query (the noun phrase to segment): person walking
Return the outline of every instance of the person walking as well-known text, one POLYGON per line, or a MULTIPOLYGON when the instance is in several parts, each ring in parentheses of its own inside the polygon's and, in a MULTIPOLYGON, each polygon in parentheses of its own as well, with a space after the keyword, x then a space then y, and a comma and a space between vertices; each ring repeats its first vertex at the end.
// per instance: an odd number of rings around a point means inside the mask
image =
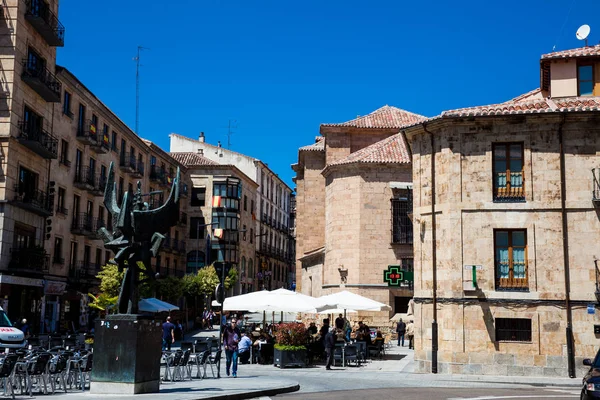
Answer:
POLYGON ((166 321, 162 326, 163 332, 162 336, 163 340, 163 344, 162 351, 166 350, 171 351, 171 346, 175 341, 175 334, 174 336, 175 325, 171 321, 170 315, 166 320, 166 321))
POLYGON ((414 324, 412 320, 410 320, 406 327, 406 336, 408 337, 409 343, 409 349, 414 349, 414 324))
POLYGON ((334 356, 336 339, 337 339, 336 334, 336 329, 332 329, 326 334, 324 342, 325 350, 327 354, 326 365, 326 370, 331 370, 331 364, 332 366, 334 356))
POLYGON ((230 374, 230 368, 233 377, 236 378, 237 376, 238 348, 238 344, 241 338, 241 334, 239 329, 237 327, 237 320, 232 317, 230 325, 225 328, 223 334, 223 343, 225 348, 226 358, 226 373, 228 377, 230 374))
POLYGON ((401 320, 403 319, 399 319, 399 320, 396 327, 396 332, 398 336, 398 346, 404 346, 404 339, 406 331, 406 324, 401 320))

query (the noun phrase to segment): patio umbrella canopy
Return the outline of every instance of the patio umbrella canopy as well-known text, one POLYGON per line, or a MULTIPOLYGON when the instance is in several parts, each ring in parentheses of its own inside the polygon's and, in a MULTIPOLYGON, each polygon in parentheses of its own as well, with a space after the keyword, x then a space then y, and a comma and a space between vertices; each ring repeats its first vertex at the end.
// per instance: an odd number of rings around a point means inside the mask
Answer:
POLYGON ((323 305, 318 308, 318 312, 325 310, 334 308, 347 310, 349 309, 359 311, 383 311, 392 309, 387 305, 348 291, 343 291, 328 295, 318 298, 323 305))
POLYGON ((270 292, 266 290, 232 297, 226 298, 224 302, 224 311, 230 311, 273 312, 308 312, 315 313, 321 304, 319 300, 312 297, 284 289, 278 289, 270 292))
POLYGON ((266 301, 263 298, 268 295, 269 291, 263 290, 259 291, 241 295, 229 297, 225 298, 223 305, 223 311, 263 311, 255 308, 266 301))
POLYGON ((163 312, 167 312, 175 310, 179 310, 179 307, 155 298, 146 298, 148 299, 143 299, 139 301, 138 306, 139 311, 146 312, 154 313, 163 312))

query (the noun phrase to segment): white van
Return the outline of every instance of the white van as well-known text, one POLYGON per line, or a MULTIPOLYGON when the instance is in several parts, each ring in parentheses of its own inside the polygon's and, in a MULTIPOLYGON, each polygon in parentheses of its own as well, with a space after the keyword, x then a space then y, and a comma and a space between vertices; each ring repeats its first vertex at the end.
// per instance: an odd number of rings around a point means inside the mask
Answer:
POLYGON ((26 346, 27 342, 24 337, 24 333, 20 330, 13 327, 5 311, 0 307, 0 351, 6 348, 22 348, 26 346))

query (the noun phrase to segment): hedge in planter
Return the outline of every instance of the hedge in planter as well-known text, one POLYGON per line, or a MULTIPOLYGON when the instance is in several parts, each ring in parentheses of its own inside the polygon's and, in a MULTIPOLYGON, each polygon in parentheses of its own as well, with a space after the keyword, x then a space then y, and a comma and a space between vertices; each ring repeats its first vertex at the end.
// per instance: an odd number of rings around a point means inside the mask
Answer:
POLYGON ((305 345, 307 343, 309 335, 304 324, 298 323, 285 323, 277 325, 275 334, 277 343, 274 347, 274 364, 282 368, 289 366, 306 367, 306 355, 307 353, 305 345))

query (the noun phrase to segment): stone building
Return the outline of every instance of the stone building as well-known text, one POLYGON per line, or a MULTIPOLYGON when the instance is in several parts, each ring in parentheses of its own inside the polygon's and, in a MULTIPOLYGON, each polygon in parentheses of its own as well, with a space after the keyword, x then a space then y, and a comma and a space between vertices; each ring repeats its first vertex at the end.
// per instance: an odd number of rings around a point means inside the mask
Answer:
MULTIPOLYGON (((102 198, 109 163, 114 161, 120 196, 127 189, 133 189, 139 179, 144 191, 163 191, 150 200, 156 205, 166 196, 177 164, 170 156, 139 138, 68 70, 55 64, 56 47, 64 45, 64 29, 57 18, 58 2, 6 0, 3 4, 0 31, 3 52, 1 66, 0 142, 2 147, 0 193, 0 300, 12 320, 27 317, 35 333, 87 327, 87 294, 97 284, 96 273, 111 257, 95 233, 98 228, 111 222, 102 203, 102 198)), ((164 264, 156 266, 162 274, 183 274, 186 249, 180 245, 187 229, 177 226, 161 255, 164 264)))
POLYGON ((223 264, 227 264, 226 272, 229 268, 236 268, 238 272, 238 279, 235 287, 231 288, 231 293, 235 295, 248 292, 254 285, 255 267, 255 238, 249 233, 254 223, 253 216, 248 199, 255 198, 258 185, 235 166, 219 164, 197 153, 174 152, 170 154, 173 158, 187 167, 190 181, 190 201, 187 208, 189 219, 189 227, 187 245, 187 273, 195 273, 198 269, 216 262, 217 270, 223 264), (221 196, 220 204, 214 203, 215 196, 221 196), (219 238, 218 229, 223 230, 223 235, 219 238), (210 244, 206 243, 210 235, 210 244))
POLYGON ((253 263, 255 267, 253 280, 241 288, 243 293, 263 289, 289 288, 293 287, 294 281, 293 249, 295 248, 295 241, 290 220, 292 212, 291 204, 293 196, 292 190, 263 162, 252 157, 223 148, 219 142, 216 146, 207 143, 203 131, 197 141, 177 134, 171 134, 170 152, 198 152, 204 157, 219 164, 235 166, 244 174, 258 184, 255 197, 244 198, 244 202, 248 207, 254 217, 254 223, 248 225, 249 234, 253 239, 256 250, 256 255, 253 263))
POLYGON ((503 103, 448 111, 404 130, 412 149, 415 282, 415 319, 416 333, 415 356, 418 371, 427 372, 508 375, 581 376, 584 369, 581 359, 596 355, 599 337, 594 328, 600 326, 600 318, 595 310, 600 299, 598 289, 597 244, 600 240, 600 224, 598 215, 600 148, 600 46, 594 46, 542 55, 540 88, 503 103))
POLYGON ((412 179, 410 154, 406 140, 400 129, 424 119, 424 117, 390 106, 385 106, 367 115, 341 124, 323 124, 314 144, 300 148, 298 163, 292 166, 296 174, 297 193, 296 200, 297 220, 296 224, 297 254, 296 273, 300 292, 316 297, 346 289, 390 305, 391 311, 358 314, 360 318, 375 326, 387 326, 394 312, 405 313, 412 294, 412 282, 406 282, 397 287, 389 287, 383 277, 389 265, 399 265, 403 270, 412 271, 413 259, 413 231, 410 219, 412 179))

